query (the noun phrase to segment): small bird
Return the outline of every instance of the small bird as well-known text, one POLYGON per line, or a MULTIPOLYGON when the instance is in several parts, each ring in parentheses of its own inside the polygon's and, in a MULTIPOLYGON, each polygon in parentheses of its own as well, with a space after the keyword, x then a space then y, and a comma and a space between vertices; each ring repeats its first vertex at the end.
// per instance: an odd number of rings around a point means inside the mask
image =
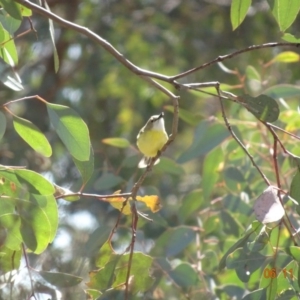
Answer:
MULTIPOLYGON (((144 127, 140 130, 137 136, 137 145, 140 151, 145 157, 139 162, 138 167, 143 168, 147 167, 151 161, 151 159, 157 155, 160 150, 161 150, 168 140, 168 136, 165 129, 164 118, 164 114, 163 112, 160 114, 151 116, 144 127)), ((156 164, 160 161, 157 159, 155 163, 156 164)))

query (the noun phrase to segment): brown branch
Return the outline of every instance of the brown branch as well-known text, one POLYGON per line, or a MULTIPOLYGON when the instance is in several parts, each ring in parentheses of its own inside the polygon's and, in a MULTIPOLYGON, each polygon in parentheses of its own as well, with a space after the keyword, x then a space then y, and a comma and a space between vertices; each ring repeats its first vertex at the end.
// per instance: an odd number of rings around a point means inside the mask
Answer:
POLYGON ((221 93, 219 87, 219 85, 217 85, 216 88, 218 94, 218 98, 220 103, 221 108, 222 116, 224 120, 225 124, 229 131, 232 136, 250 159, 253 165, 257 170, 261 176, 268 186, 270 186, 270 182, 255 162, 253 157, 248 151, 244 145, 239 139, 232 129, 230 125, 226 116, 224 105, 222 99, 221 93))
POLYGON ((122 64, 135 74, 138 75, 146 76, 162 80, 171 83, 172 81, 171 77, 167 76, 140 68, 134 64, 130 61, 122 54, 107 41, 99 36, 89 29, 72 22, 66 20, 47 10, 42 7, 31 2, 27 0, 13 0, 16 2, 21 4, 35 12, 45 17, 54 21, 61 26, 75 31, 82 34, 95 42, 103 48, 118 60, 122 64))
POLYGON ((177 75, 171 77, 173 81, 184 77, 190 74, 205 68, 219 62, 223 62, 224 61, 232 58, 243 53, 255 50, 267 48, 282 47, 286 46, 299 47, 300 45, 299 43, 279 42, 281 43, 274 42, 272 43, 267 43, 259 45, 253 45, 237 51, 231 53, 226 55, 220 56, 219 56, 211 61, 203 64, 197 67, 195 67, 189 70, 177 75))
POLYGON ((54 197, 57 199, 68 197, 77 196, 87 197, 96 198, 100 200, 105 200, 107 197, 107 199, 112 198, 117 198, 122 197, 126 198, 131 196, 133 194, 129 193, 116 194, 106 195, 91 194, 79 192, 75 193, 77 192, 73 193, 64 194, 60 195, 54 197))
POLYGON ((22 247, 22 251, 25 259, 26 269, 27 267, 30 282, 31 288, 31 294, 29 298, 27 299, 30 299, 32 297, 37 300, 34 292, 33 279, 32 280, 31 270, 28 257, 26 251, 25 244, 23 243, 21 243, 22 247))
MULTIPOLYGON (((178 127, 179 107, 178 101, 179 97, 173 95, 168 91, 172 97, 174 112, 172 128, 172 133, 171 133, 167 142, 164 146, 152 160, 138 180, 134 185, 131 191, 131 197, 135 200, 137 194, 140 187, 150 171, 155 162, 172 142, 173 142, 177 134, 178 127)), ((125 300, 129 299, 129 284, 130 274, 133 256, 136 234, 138 219, 138 212, 136 208, 136 204, 134 200, 131 207, 132 213, 132 237, 131 242, 129 246, 130 253, 129 254, 129 259, 127 272, 125 286, 125 300)), ((127 204, 128 199, 124 201, 123 208, 127 204)), ((155 85, 159 84, 153 80, 152 81, 155 85)), ((115 225, 115 230, 117 227, 115 225)))
MULTIPOLYGON (((43 16, 52 20, 63 27, 74 30, 76 32, 80 33, 89 38, 106 50, 113 56, 122 64, 132 72, 137 75, 141 76, 145 81, 145 77, 149 77, 164 81, 172 84, 175 88, 179 88, 180 84, 176 80, 184 77, 190 74, 205 68, 214 64, 220 62, 224 61, 239 55, 246 52, 267 48, 281 47, 290 46, 299 48, 300 44, 286 42, 276 43, 267 43, 259 45, 253 45, 226 55, 220 56, 207 63, 201 65, 179 74, 171 76, 167 76, 162 74, 146 70, 139 67, 134 64, 130 61, 107 41, 96 34, 92 31, 87 28, 66 20, 56 15, 40 6, 33 3, 27 0, 13 0, 16 2, 21 4, 35 12, 43 16)), ((167 90, 160 89, 164 92, 167 90)))
MULTIPOLYGON (((277 184, 278 190, 278 197, 280 201, 282 206, 284 207, 284 204, 280 194, 281 188, 281 184, 280 180, 278 163, 277 158, 277 141, 285 153, 290 154, 285 148, 278 136, 274 130, 270 125, 272 124, 268 123, 264 123, 273 136, 273 161, 277 184)), ((284 219, 282 220, 288 231, 292 240, 293 240, 295 245, 297 245, 296 239, 295 238, 292 232, 292 230, 299 236, 298 232, 297 231, 294 227, 290 219, 287 215, 286 210, 285 212, 286 218, 287 220, 284 219)))
POLYGON ((291 137, 295 137, 293 138, 300 140, 300 137, 283 129, 275 125, 270 123, 266 123, 268 126, 283 132, 291 136, 291 137))

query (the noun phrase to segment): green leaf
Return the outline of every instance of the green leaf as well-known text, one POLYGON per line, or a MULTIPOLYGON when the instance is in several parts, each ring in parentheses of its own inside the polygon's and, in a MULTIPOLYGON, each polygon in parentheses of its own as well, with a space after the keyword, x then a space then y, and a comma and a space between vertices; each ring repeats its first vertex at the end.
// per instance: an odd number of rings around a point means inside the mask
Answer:
POLYGON ((237 221, 231 214, 230 211, 228 211, 224 209, 224 210, 221 211, 221 216, 223 228, 222 228, 224 232, 228 235, 234 235, 238 238, 240 235, 240 230, 243 229, 237 221))
POLYGON ((5 62, 11 66, 11 67, 15 67, 15 63, 12 57, 5 46, 1 48, 0 51, 1 56, 5 62))
POLYGON ((233 195, 229 193, 222 199, 224 200, 222 200, 224 207, 225 207, 233 213, 241 213, 241 211, 243 215, 249 215, 253 212, 253 208, 251 207, 246 203, 245 202, 247 201, 241 201, 241 199, 240 195, 233 195))
POLYGON ((27 189, 30 193, 36 194, 49 195, 54 194, 55 190, 53 185, 46 179, 41 175, 33 171, 24 169, 17 169, 13 171, 20 183, 25 185, 27 189))
POLYGON ((4 114, 0 111, 0 141, 4 135, 4 134, 6 130, 6 118, 4 114))
MULTIPOLYGON (((133 255, 131 269, 131 276, 134 276, 134 284, 130 293, 135 294, 139 292, 144 292, 148 290, 152 286, 153 282, 153 278, 149 276, 149 271, 152 265, 153 259, 152 257, 136 251, 133 255), (140 275, 143 274, 143 276, 140 275)), ((126 255, 122 255, 115 270, 115 280, 112 287, 116 288, 124 284, 127 275, 128 269, 128 264, 129 254, 124 254, 126 255)))
POLYGON ((56 236, 59 221, 58 212, 58 208, 56 199, 51 195, 50 195, 46 197, 47 199, 47 203, 45 207, 41 207, 44 212, 49 222, 51 231, 49 237, 49 241, 50 243, 53 242, 53 241, 56 236))
MULTIPOLYGON (((0 216, 2 215, 9 214, 13 214, 15 210, 15 206, 13 202, 10 197, 2 195, 1 197, 0 195, 0 216)), ((1 242, 0 244, 1 246, 1 242)))
POLYGON ((53 285, 59 288, 63 288, 75 286, 82 282, 83 278, 79 277, 69 274, 66 273, 54 272, 38 271, 37 273, 42 276, 44 280, 45 280, 52 285, 53 285))
POLYGON ((185 223, 186 220, 189 216, 193 214, 197 214, 198 211, 203 204, 203 194, 202 190, 198 189, 191 191, 188 195, 183 198, 181 207, 180 207, 178 212, 181 223, 185 223))
POLYGON ((202 179, 201 184, 203 191, 203 196, 204 200, 209 200, 211 194, 220 175, 219 176, 219 172, 220 164, 223 162, 224 158, 223 152, 221 148, 221 147, 215 149, 210 153, 206 156, 203 164, 202 179))
MULTIPOLYGON (((4 29, 0 31, 5 34, 2 42, 0 46, 0 55, 7 64, 13 67, 18 63, 18 55, 14 41, 14 39, 12 39, 9 33, 4 29)), ((1 28, 2 26, 2 25, 0 26, 1 28)))
MULTIPOLYGON (((128 269, 128 264, 129 254, 119 255, 113 254, 108 262, 101 268, 98 271, 90 272, 90 280, 87 284, 88 288, 95 289, 101 291, 105 291, 111 287, 116 288, 123 287, 126 280, 128 269)), ((149 275, 149 270, 152 264, 153 259, 149 256, 139 252, 135 252, 132 257, 131 270, 130 274, 134 279, 134 285, 132 285, 131 294, 135 294, 140 291, 144 292, 150 288, 153 283, 153 279, 149 275)))
POLYGON ((167 256, 167 257, 176 255, 185 249, 191 242, 195 241, 196 232, 192 229, 188 227, 182 226, 181 227, 171 228, 167 229, 163 234, 162 233, 156 241, 154 248, 152 250, 152 254, 156 256, 167 256))
POLYGON ((233 30, 235 30, 242 22, 246 16, 248 10, 250 6, 252 1, 250 0, 232 0, 230 14, 232 26, 233 30))
POLYGON ((77 113, 72 109, 66 106, 54 104, 46 103, 49 116, 51 123, 56 131, 58 135, 68 150, 73 157, 80 161, 88 161, 90 153, 90 141, 88 128, 84 122, 77 113))
POLYGON ((37 254, 42 253, 47 247, 50 242, 52 242, 56 234, 58 223, 58 212, 55 198, 51 194, 46 197, 33 197, 30 199, 22 199, 16 198, 11 200, 15 205, 21 220, 21 225, 20 229, 24 243, 25 243, 28 249, 37 254))
MULTIPOLYGON (((91 257, 95 257, 96 253, 97 254, 109 237, 111 233, 111 227, 108 225, 100 225, 94 232, 89 235, 89 237, 88 241, 84 245, 86 256, 91 257)), ((102 258, 103 260, 103 255, 102 258)))
POLYGON ((183 263, 179 265, 173 270, 168 274, 175 283, 179 286, 183 288, 187 288, 189 287, 196 286, 199 281, 199 275, 191 265, 187 263, 183 263))
POLYGON ((292 255, 295 260, 299 263, 300 261, 300 248, 297 246, 290 246, 288 249, 288 253, 292 255))
POLYGON ((103 173, 102 176, 95 181, 94 186, 95 190, 99 191, 103 190, 107 190, 112 188, 118 185, 123 182, 124 182, 124 179, 111 173, 103 173))
POLYGON ((285 33, 282 38, 284 40, 288 42, 295 43, 300 43, 300 38, 298 38, 291 34, 287 33, 285 33))
POLYGON ((10 249, 16 251, 20 250, 21 243, 23 242, 22 237, 20 231, 21 221, 18 215, 11 213, 7 213, 9 214, 4 214, 0 216, 0 228, 3 227, 6 231, 5 246, 10 249))
MULTIPOLYGON (((298 295, 295 290, 287 289, 280 293, 280 295, 275 299, 278 300, 293 300, 297 299, 298 295)), ((286 281, 285 277, 284 279, 281 279, 285 281, 286 281)))
POLYGON ((290 188, 290 197, 292 197, 298 203, 298 207, 297 205, 296 210, 300 215, 300 207, 299 209, 300 201, 300 170, 298 169, 296 174, 294 176, 291 183, 290 188))
POLYGON ((1 22, 0 25, 0 48, 1 46, 5 41, 5 36, 7 31, 5 29, 2 24, 1 22))
POLYGON ((97 256, 96 257, 95 265, 99 268, 101 268, 105 266, 112 258, 116 256, 111 246, 110 241, 106 241, 102 246, 98 252, 97 256))
POLYGON ((245 181, 245 179, 243 173, 237 168, 232 166, 228 166, 224 171, 224 175, 228 178, 234 181, 239 182, 241 183, 245 181))
POLYGON ((1 169, 0 172, 0 183, 1 181, 0 188, 0 193, 1 195, 5 195, 13 197, 17 197, 19 192, 23 191, 23 187, 22 186, 15 175, 12 170, 6 169, 1 169))
POLYGON ((278 119, 280 111, 279 112, 279 107, 276 101, 270 97, 266 95, 260 95, 257 97, 252 97, 248 95, 243 95, 238 97, 243 106, 260 120, 266 122, 274 122, 278 119))
POLYGON ((8 13, 14 18, 18 20, 22 20, 22 18, 21 5, 13 1, 7 0, 1 0, 0 3, 3 7, 7 13, 8 13))
POLYGON ((202 269, 205 270, 206 270, 206 274, 213 274, 217 271, 219 258, 216 252, 212 250, 205 250, 203 253, 202 265, 202 269))
POLYGON ((265 230, 261 229, 260 231, 253 241, 247 243, 247 247, 250 251, 255 252, 261 251, 270 241, 270 237, 268 232, 265 230))
POLYGON ((101 292, 95 289, 85 289, 85 293, 86 293, 88 298, 86 298, 92 300, 97 299, 101 299, 99 298, 102 294, 101 292))
POLYGON ((13 121, 14 127, 16 131, 24 140, 26 142, 36 151, 49 158, 52 154, 52 149, 48 141, 44 135, 34 124, 27 120, 16 116, 13 116, 13 121))
POLYGON ((28 8, 24 6, 20 5, 22 6, 20 7, 21 13, 23 17, 27 17, 32 16, 32 11, 28 8))
POLYGON ((178 163, 184 163, 191 160, 206 154, 222 143, 226 138, 230 136, 229 132, 225 126, 218 124, 211 123, 210 121, 203 121, 196 127, 193 142, 189 149, 188 149, 177 159, 178 163))
POLYGON ((261 77, 260 74, 253 66, 249 65, 246 68, 246 76, 250 79, 255 79, 259 81, 261 81, 261 77))
POLYGON ((30 194, 30 198, 29 198, 31 202, 37 205, 42 208, 46 207, 47 206, 48 198, 50 197, 54 197, 51 195, 46 195, 34 194, 30 194))
POLYGON ((226 266, 226 261, 228 256, 232 253, 239 248, 240 248, 245 245, 250 236, 254 233, 254 229, 250 229, 245 235, 245 236, 238 240, 234 245, 229 248, 220 261, 219 265, 219 269, 220 271, 224 269, 226 266))
POLYGON ((217 295, 225 293, 229 298, 227 299, 242 299, 242 298, 245 293, 244 289, 242 287, 238 286, 238 282, 237 284, 226 284, 219 287, 216 287, 216 293, 217 295))
POLYGON ((286 98, 296 97, 300 96, 300 87, 295 85, 283 84, 279 84, 281 85, 276 85, 271 87, 267 89, 263 92, 264 94, 278 100, 281 98, 287 99, 286 98))
MULTIPOLYGON (((49 30, 52 43, 53 47, 54 65, 55 72, 57 73, 59 68, 59 59, 58 54, 55 43, 55 31, 53 21, 49 18, 48 17, 49 26, 49 30)), ((47 11, 51 12, 50 8, 45 0, 43 3, 47 11)))
POLYGON ((21 221, 21 232, 23 240, 28 248, 33 252, 37 254, 42 253, 48 245, 50 241, 51 228, 47 217, 41 208, 37 205, 32 204, 30 201, 22 200, 18 200, 18 211, 20 215, 21 221))
POLYGON ((256 96, 261 93, 262 85, 261 81, 261 77, 258 71, 252 66, 248 65, 246 69, 246 79, 247 89, 252 96, 256 96))
POLYGON ((73 160, 82 177, 83 182, 83 186, 85 186, 88 181, 91 177, 93 173, 94 169, 94 154, 93 149, 91 144, 90 146, 90 155, 88 160, 86 161, 80 161, 73 157, 73 160))
POLYGON ((13 270, 17 270, 19 268, 22 254, 22 252, 21 250, 15 251, 17 250, 12 250, 4 246, 3 245, 0 249, 0 268, 3 273, 6 273, 13 270))
POLYGON ((46 179, 41 175, 35 172, 29 170, 21 169, 16 169, 18 170, 13 170, 13 171, 17 177, 18 181, 30 192, 34 194, 50 195, 54 193, 55 190, 52 184, 46 179))
POLYGON ((264 289, 259 289, 254 291, 253 291, 249 293, 244 297, 243 296, 242 300, 263 300, 267 299, 266 296, 266 290, 264 289))
POLYGON ((104 291, 110 288, 112 285, 115 279, 115 270, 119 261, 122 257, 119 255, 113 255, 109 261, 101 268, 99 270, 95 271, 89 273, 90 281, 86 284, 89 288, 96 289, 100 291, 104 291))
POLYGON ((157 172, 178 176, 185 174, 184 168, 176 162, 171 159, 165 157, 161 157, 160 159, 160 163, 155 166, 156 173, 157 172))
POLYGON ((279 26, 280 30, 284 32, 287 29, 292 25, 296 18, 298 14, 300 7, 300 0, 267 0, 270 4, 272 11, 273 15, 275 18, 279 26))
POLYGON ((250 277, 254 272, 255 271, 262 266, 265 261, 266 261, 267 257, 262 255, 258 252, 253 252, 247 253, 242 249, 238 249, 233 252, 234 253, 229 254, 226 260, 226 266, 230 269, 235 269, 236 272, 239 278, 242 282, 248 282, 250 278, 250 277))
MULTIPOLYGON (((4 28, 8 31, 11 36, 13 36, 16 30, 20 27, 21 23, 21 20, 16 19, 12 17, 3 10, 0 10, 0 22, 4 28)), ((2 38, 0 38, 0 39, 2 43, 2 38)))
POLYGON ((102 143, 112 146, 120 148, 126 148, 130 146, 130 142, 127 139, 123 138, 104 138, 106 139, 102 139, 102 143))
POLYGON ((300 55, 294 52, 290 51, 284 51, 286 52, 282 52, 276 56, 272 59, 272 62, 276 62, 289 63, 299 62, 300 58, 300 55))

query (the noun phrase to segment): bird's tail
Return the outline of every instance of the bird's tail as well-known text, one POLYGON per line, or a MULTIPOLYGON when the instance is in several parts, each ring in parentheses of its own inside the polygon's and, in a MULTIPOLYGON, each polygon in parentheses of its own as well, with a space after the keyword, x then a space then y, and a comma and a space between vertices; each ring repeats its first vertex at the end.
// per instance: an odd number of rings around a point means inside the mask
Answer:
MULTIPOLYGON (((141 160, 138 165, 138 168, 145 168, 150 164, 152 157, 148 157, 144 156, 141 160)), ((157 159, 154 164, 155 165, 159 163, 160 159, 157 159)))

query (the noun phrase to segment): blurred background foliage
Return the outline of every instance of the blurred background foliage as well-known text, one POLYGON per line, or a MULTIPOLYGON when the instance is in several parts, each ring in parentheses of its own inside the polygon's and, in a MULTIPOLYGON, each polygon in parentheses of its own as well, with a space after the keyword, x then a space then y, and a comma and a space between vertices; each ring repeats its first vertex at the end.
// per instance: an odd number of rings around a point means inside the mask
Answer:
MULTIPOLYGON (((180 119, 178 134, 175 141, 168 149, 145 181, 140 192, 144 194, 156 194, 160 196, 163 207, 158 213, 149 215, 153 222, 139 218, 136 249, 156 258, 153 267, 154 284, 149 292, 136 299, 213 299, 217 296, 221 299, 240 299, 246 288, 233 270, 218 271, 218 261, 254 219, 251 202, 266 188, 265 184, 244 153, 231 138, 223 123, 217 98, 196 92, 180 91, 180 109, 187 114, 180 119)), ((171 131, 172 118, 171 103, 166 96, 133 74, 97 45, 79 34, 55 25, 56 46, 60 62, 58 74, 54 71, 53 53, 47 19, 34 14, 32 20, 37 33, 30 33, 15 40, 20 60, 16 68, 22 80, 25 89, 17 93, 2 85, 0 91, 1 104, 28 95, 39 95, 48 101, 73 107, 87 123, 95 155, 95 172, 83 191, 87 193, 111 194, 116 190, 129 191, 141 172, 136 166, 141 157, 135 145, 137 133, 151 115, 164 111, 167 131, 171 131), (110 137, 123 137, 131 143, 127 148, 112 147, 101 141, 110 137)), ((204 0, 195 1, 171 0, 164 1, 144 0, 138 1, 48 0, 51 11, 66 19, 87 27, 107 40, 137 66, 166 75, 174 75, 223 55, 254 44, 280 41, 280 33, 266 1, 254 1, 245 20, 237 30, 232 31, 230 20, 230 1, 204 0)), ((88 272, 96 267, 97 254, 115 223, 119 212, 109 205, 94 199, 82 198, 77 202, 58 201, 60 220, 56 239, 41 256, 30 255, 30 262, 33 267, 47 271, 55 270, 84 277, 85 282, 89 281, 88 272)), ((4 165, 23 165, 45 176, 51 181, 73 191, 79 191, 82 181, 73 161, 50 126, 45 106, 37 100, 15 103, 10 109, 17 115, 30 120, 44 132, 52 145, 53 153, 52 158, 45 158, 30 149, 15 132, 10 121, 0 147, 0 163, 4 165)), ((195 82, 216 81, 241 88, 230 90, 235 93, 262 91, 279 84, 299 85, 299 64, 274 63, 267 68, 264 64, 270 61, 284 49, 270 48, 242 54, 224 62, 225 67, 236 71, 236 75, 226 73, 217 64, 185 77, 180 82, 195 82), (247 85, 252 69, 259 74, 255 86, 247 85)), ((234 103, 227 102, 226 109, 234 128, 271 182, 276 182, 269 150, 273 142, 265 129, 249 112, 234 103)), ((278 124, 296 134, 299 128, 297 111, 299 92, 280 102, 281 115, 278 124)), ((125 250, 131 239, 130 217, 123 216, 120 227, 113 237, 113 245, 118 254, 125 250)), ((63 299, 86 299, 83 290, 87 287, 83 283, 76 287, 62 290, 63 299)), ((294 172, 286 156, 280 155, 279 160, 287 189, 294 172)), ((284 144, 293 154, 300 155, 299 144, 287 136, 282 136, 284 144)), ((261 276, 256 274, 247 290, 258 288, 261 276)), ((16 293, 24 300, 28 286, 24 284, 16 293)), ((21 33, 30 27, 25 19, 17 33, 21 33)), ((100 299, 119 299, 120 291, 100 299)), ((0 290, 3 300, 10 291, 0 290)), ((297 19, 292 29, 300 25, 297 19)), ((142 205, 139 210, 149 213, 142 205)))

